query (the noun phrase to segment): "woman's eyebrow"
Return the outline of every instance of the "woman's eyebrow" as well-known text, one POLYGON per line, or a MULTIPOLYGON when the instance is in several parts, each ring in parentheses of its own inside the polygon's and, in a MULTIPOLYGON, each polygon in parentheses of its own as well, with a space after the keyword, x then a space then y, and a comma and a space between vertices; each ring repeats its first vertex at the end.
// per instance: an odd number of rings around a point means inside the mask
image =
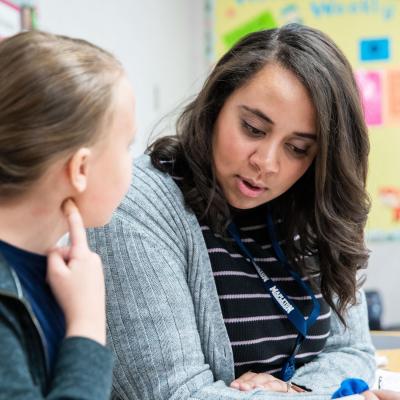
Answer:
POLYGON ((274 121, 264 113, 258 109, 249 107, 245 105, 240 105, 239 108, 240 108, 255 115, 260 118, 271 124, 274 124, 274 121))
POLYGON ((317 135, 313 133, 295 132, 294 131, 294 135, 296 135, 298 137, 315 141, 317 140, 317 135))
MULTIPOLYGON (((273 125, 275 124, 273 120, 263 112, 261 110, 254 108, 249 107, 245 105, 240 105, 239 108, 244 110, 260 118, 273 125)), ((298 137, 315 141, 317 140, 317 136, 315 133, 299 132, 294 132, 294 135, 298 136, 298 137)))

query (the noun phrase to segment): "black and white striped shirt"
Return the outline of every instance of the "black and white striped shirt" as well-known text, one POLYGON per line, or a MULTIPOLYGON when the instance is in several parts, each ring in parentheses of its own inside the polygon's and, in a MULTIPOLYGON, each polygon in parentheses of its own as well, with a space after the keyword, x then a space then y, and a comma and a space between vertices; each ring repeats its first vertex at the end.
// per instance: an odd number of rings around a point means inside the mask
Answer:
MULTIPOLYGON (((243 254, 233 239, 227 239, 213 232, 207 225, 201 225, 213 271, 223 316, 233 351, 236 377, 250 370, 256 372, 266 372, 278 375, 284 362, 291 353, 297 336, 297 331, 267 292, 254 267, 243 254)), ((234 221, 239 230, 243 242, 265 273, 285 291, 288 296, 298 307, 303 315, 309 315, 312 308, 312 301, 276 258, 268 236, 264 207, 259 207, 251 210, 239 210, 234 213, 234 221)), ((296 368, 310 361, 323 350, 330 328, 330 309, 322 297, 321 292, 314 293, 321 304, 321 312, 316 322, 310 329, 306 339, 296 357, 296 368)), ((281 245, 284 250, 284 242, 280 241, 281 245)), ((313 276, 317 280, 319 276, 313 276)))

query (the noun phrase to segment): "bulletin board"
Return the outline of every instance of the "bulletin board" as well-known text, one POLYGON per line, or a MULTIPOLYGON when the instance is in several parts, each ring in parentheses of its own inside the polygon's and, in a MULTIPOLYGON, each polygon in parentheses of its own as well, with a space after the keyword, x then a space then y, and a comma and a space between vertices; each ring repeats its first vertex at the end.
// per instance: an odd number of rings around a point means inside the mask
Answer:
POLYGON ((0 0, 0 40, 9 36, 16 34, 22 30, 29 30, 37 28, 36 0, 0 0))
POLYGON ((344 52, 353 66, 362 97, 366 121, 369 128, 371 147, 369 163, 368 191, 372 201, 372 207, 367 225, 367 237, 371 240, 400 240, 400 0, 314 0, 209 0, 206 5, 208 30, 206 54, 210 62, 214 62, 232 46, 239 38, 252 31, 276 27, 292 22, 298 22, 321 30, 328 34, 344 52))

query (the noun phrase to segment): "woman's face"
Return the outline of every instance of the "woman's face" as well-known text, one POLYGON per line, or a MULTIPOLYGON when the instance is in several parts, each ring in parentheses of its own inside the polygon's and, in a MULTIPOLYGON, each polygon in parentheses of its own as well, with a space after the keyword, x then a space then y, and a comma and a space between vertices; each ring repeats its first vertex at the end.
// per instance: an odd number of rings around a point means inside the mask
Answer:
POLYGON ((317 153, 316 112, 306 89, 293 73, 277 64, 272 63, 267 65, 246 84, 232 93, 223 106, 215 123, 213 135, 213 158, 216 177, 229 204, 235 208, 250 209, 274 199, 288 190, 309 168, 317 153))

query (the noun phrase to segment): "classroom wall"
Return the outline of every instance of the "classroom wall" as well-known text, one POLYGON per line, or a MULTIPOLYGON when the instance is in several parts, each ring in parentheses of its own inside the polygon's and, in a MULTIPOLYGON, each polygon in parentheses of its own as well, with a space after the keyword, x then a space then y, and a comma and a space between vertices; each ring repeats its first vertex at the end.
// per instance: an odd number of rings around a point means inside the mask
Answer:
POLYGON ((400 241, 370 242, 366 244, 371 251, 369 265, 366 271, 367 280, 365 286, 366 289, 371 289, 378 290, 382 293, 384 307, 383 314, 383 326, 396 326, 400 330, 400 241))
MULTIPOLYGON (((137 155, 144 151, 151 128, 160 117, 166 114, 199 88, 208 69, 205 57, 205 29, 203 0, 149 0, 145 2, 133 0, 104 1, 90 0, 68 0, 38 0, 39 18, 40 28, 58 33, 82 37, 110 50, 122 61, 134 85, 137 98, 137 109, 139 128, 134 154, 137 155)), ((400 311, 398 310, 400 302, 400 242, 372 242, 367 245, 372 250, 367 275, 366 288, 377 289, 384 293, 383 297, 385 309, 383 321, 385 325, 400 325, 400 311)))
POLYGON ((144 1, 120 0, 116 1, 106 0, 100 2, 96 0, 37 0, 39 28, 56 33, 82 37, 113 52, 122 62, 133 84, 137 99, 138 135, 134 150, 135 155, 142 153, 146 146, 149 133, 155 122, 193 93, 200 84, 205 64, 202 55, 202 17, 203 7, 201 1, 174 0, 152 0, 144 1))

